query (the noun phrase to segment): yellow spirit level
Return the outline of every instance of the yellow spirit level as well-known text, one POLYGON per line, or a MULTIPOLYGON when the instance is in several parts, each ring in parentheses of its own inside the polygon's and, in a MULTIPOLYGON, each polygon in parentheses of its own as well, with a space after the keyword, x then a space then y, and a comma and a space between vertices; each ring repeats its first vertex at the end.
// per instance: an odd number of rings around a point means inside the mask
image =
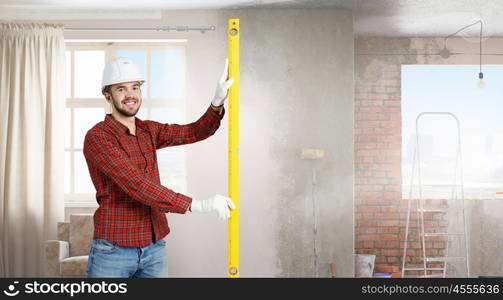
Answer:
POLYGON ((236 209, 231 211, 231 216, 228 222, 228 277, 239 277, 240 274, 239 269, 239 151, 238 153, 239 145, 239 32, 239 19, 228 19, 228 36, 229 78, 234 78, 234 82, 229 91, 229 134, 228 183, 228 188, 229 196, 235 204, 236 209))

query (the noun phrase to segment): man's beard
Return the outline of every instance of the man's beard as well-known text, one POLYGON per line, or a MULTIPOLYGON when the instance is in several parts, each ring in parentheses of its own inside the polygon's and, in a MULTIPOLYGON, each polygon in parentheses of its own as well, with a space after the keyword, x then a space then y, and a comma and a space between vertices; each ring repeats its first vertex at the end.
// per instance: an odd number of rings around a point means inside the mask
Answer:
MULTIPOLYGON (((112 102, 115 109, 118 112, 122 115, 127 117, 131 117, 135 116, 138 112, 140 108, 140 103, 139 99, 135 99, 137 102, 137 108, 133 111, 129 111, 126 109, 121 108, 121 107, 116 105, 116 102, 112 95, 112 102)), ((119 104, 120 106, 120 103, 119 104)))

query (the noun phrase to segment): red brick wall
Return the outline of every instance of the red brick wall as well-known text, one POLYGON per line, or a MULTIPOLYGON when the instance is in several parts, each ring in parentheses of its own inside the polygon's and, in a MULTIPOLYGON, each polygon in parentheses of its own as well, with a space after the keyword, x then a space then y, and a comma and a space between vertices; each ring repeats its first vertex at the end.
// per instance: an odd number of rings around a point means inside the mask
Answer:
MULTIPOLYGON (((402 199, 401 160, 401 62, 397 60, 389 60, 379 64, 371 70, 374 74, 373 80, 365 80, 365 74, 361 74, 355 85, 354 113, 355 117, 355 254, 376 254, 376 263, 401 266, 405 236, 405 224, 407 216, 407 201, 402 199)), ((407 262, 421 263, 422 254, 421 246, 419 242, 417 226, 411 226, 409 233, 409 241, 416 240, 408 245, 407 262)), ((426 240, 427 256, 442 256, 445 248, 445 243, 442 237, 436 237, 426 240)), ((430 213, 424 215, 426 232, 442 226, 443 215, 430 213)), ((416 225, 417 213, 413 213, 411 217, 416 225)))
POLYGON ((401 86, 400 65, 388 65, 382 69, 380 80, 370 83, 357 81, 354 101, 355 125, 355 253, 377 255, 376 263, 399 264, 402 253, 399 236, 402 225, 400 221, 401 204, 401 109, 400 102, 401 86))

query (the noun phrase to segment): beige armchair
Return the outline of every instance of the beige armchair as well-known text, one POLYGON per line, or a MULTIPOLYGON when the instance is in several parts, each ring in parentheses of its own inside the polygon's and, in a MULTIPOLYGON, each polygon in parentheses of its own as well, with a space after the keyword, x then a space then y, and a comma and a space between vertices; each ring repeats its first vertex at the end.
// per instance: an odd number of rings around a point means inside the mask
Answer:
POLYGON ((92 240, 93 232, 93 214, 72 214, 70 217, 70 222, 58 222, 58 240, 47 240, 45 249, 46 255, 46 277, 86 277, 86 271, 88 259, 88 255, 92 240))

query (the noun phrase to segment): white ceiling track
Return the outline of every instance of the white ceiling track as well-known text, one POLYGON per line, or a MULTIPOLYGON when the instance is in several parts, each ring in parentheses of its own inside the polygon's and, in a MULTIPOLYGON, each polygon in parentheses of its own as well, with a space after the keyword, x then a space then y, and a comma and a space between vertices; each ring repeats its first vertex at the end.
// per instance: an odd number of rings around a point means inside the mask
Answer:
POLYGON ((102 26, 98 27, 88 26, 65 26, 64 28, 65 30, 86 31, 114 31, 118 30, 123 31, 154 31, 175 32, 179 32, 198 31, 204 33, 207 31, 214 31, 216 27, 213 25, 209 26, 165 26, 147 27, 133 26, 135 27, 115 26, 102 26))

